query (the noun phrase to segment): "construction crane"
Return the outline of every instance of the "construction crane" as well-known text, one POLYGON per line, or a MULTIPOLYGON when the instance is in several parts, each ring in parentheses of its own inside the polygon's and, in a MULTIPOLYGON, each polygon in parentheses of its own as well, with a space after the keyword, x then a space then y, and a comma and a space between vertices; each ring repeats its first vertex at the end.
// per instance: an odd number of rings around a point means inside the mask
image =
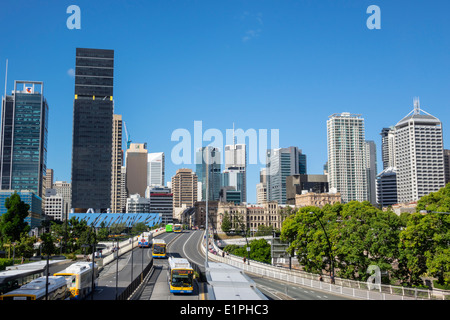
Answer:
POLYGON ((125 132, 127 140, 127 150, 129 149, 130 145, 131 141, 132 142, 130 138, 129 137, 128 132, 127 130, 125 121, 123 121, 125 132))

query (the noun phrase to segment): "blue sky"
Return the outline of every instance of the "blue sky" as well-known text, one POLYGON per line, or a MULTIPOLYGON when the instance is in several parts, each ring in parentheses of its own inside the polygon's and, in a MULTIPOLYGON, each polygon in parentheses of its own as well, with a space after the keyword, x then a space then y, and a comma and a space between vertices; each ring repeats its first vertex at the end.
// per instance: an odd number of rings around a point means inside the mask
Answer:
MULTIPOLYGON (((307 156, 309 174, 320 174, 327 159, 326 140, 326 122, 330 114, 344 112, 361 114, 365 118, 366 139, 376 141, 378 156, 378 172, 382 170, 379 132, 382 128, 393 125, 412 110, 414 97, 419 96, 422 108, 440 119, 444 125, 444 147, 449 148, 450 137, 445 125, 449 123, 450 91, 450 1, 322 0, 227 0, 217 1, 205 0, 77 1, 50 0, 46 1, 3 1, 0 7, 0 86, 3 96, 5 63, 9 59, 7 91, 11 92, 15 80, 29 80, 44 81, 44 92, 50 107, 49 126, 48 168, 54 168, 56 179, 70 181, 74 84, 70 71, 75 65, 75 49, 79 47, 115 49, 115 79, 114 90, 115 112, 122 115, 133 142, 148 142, 149 152, 166 152, 166 181, 182 166, 194 169, 194 165, 173 165, 170 155, 177 142, 171 141, 172 131, 183 127, 193 134, 194 121, 202 121, 203 131, 211 128, 223 131, 235 126, 244 130, 279 129, 280 147, 298 146, 307 156), (70 30, 66 27, 67 7, 74 4, 81 8, 81 30, 70 30), (366 27, 367 7, 373 4, 381 8, 381 30, 370 30, 366 27)), ((255 202, 260 165, 255 164, 248 167, 248 202, 255 202)))

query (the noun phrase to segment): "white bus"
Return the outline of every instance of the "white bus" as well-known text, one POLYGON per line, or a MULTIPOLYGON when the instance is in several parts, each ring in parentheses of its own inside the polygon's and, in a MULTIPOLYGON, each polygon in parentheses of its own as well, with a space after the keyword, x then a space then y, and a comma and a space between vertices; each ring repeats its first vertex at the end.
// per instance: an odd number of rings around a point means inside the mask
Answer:
POLYGON ((0 300, 64 300, 68 300, 70 296, 70 293, 67 287, 67 283, 64 277, 56 276, 48 276, 48 287, 46 287, 46 281, 47 277, 43 276, 34 280, 29 283, 24 285, 17 289, 6 293, 0 296, 0 300))
POLYGON ((78 300, 84 299, 93 290, 92 285, 92 274, 94 271, 94 286, 96 285, 98 274, 98 268, 96 264, 91 262, 78 262, 73 264, 64 270, 54 274, 54 276, 61 276, 65 278, 70 291, 70 298, 78 300), (95 265, 93 270, 92 265, 95 265))

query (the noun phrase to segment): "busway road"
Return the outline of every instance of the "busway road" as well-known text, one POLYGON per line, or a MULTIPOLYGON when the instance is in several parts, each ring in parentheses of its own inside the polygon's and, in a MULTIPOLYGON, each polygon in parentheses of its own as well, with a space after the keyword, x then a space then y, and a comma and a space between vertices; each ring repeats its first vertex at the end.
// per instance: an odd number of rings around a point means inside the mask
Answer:
MULTIPOLYGON (((350 300, 352 299, 344 296, 335 295, 325 291, 315 290, 309 287, 296 285, 294 284, 249 273, 246 273, 251 279, 255 281, 257 288, 271 300, 350 300)), ((183 252, 183 254, 191 260, 201 265, 204 270, 205 257, 201 250, 199 249, 200 241, 203 235, 203 231, 195 231, 181 247, 177 247, 178 252, 183 252)))
MULTIPOLYGON (((204 299, 203 292, 203 286, 199 287, 197 282, 194 282, 194 292, 190 294, 178 294, 170 293, 168 285, 167 270, 168 272, 168 263, 167 259, 154 259, 154 272, 140 296, 139 300, 200 300, 204 299)), ((189 251, 191 256, 186 254, 186 243, 198 243, 198 237, 201 237, 202 233, 188 230, 183 230, 183 233, 170 233, 166 236, 171 237, 167 252, 169 256, 181 258, 187 258, 192 260, 192 255, 196 253, 189 251)))
MULTIPOLYGON (((105 266, 99 275, 98 284, 94 292, 94 300, 116 300, 116 295, 120 295, 129 285, 142 271, 152 259, 151 248, 142 248, 136 247, 134 249, 119 257, 119 259, 112 262, 105 266), (117 291, 116 288, 116 282, 117 284, 117 291)), ((176 235, 172 233, 163 233, 155 238, 164 239, 166 243, 171 241, 176 235)), ((91 297, 87 297, 88 301, 91 297)))

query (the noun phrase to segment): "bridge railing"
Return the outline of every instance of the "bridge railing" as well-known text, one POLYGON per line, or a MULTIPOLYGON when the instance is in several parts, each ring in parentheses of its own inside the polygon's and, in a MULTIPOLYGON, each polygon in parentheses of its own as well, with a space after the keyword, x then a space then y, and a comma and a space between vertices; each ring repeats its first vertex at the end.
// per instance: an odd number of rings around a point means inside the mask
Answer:
MULTIPOLYGON (((282 267, 276 267, 272 265, 251 260, 244 263, 243 258, 225 253, 213 241, 212 246, 216 254, 209 253, 208 258, 212 260, 229 264, 250 273, 305 286, 351 297, 356 299, 379 300, 450 300, 450 293, 443 290, 429 290, 388 285, 380 284, 375 284, 339 278, 335 278, 335 283, 331 285, 330 276, 322 275, 324 281, 320 281, 317 274, 313 274, 298 270, 293 270, 282 267)), ((205 241, 202 241, 201 251, 206 252, 205 241)))

